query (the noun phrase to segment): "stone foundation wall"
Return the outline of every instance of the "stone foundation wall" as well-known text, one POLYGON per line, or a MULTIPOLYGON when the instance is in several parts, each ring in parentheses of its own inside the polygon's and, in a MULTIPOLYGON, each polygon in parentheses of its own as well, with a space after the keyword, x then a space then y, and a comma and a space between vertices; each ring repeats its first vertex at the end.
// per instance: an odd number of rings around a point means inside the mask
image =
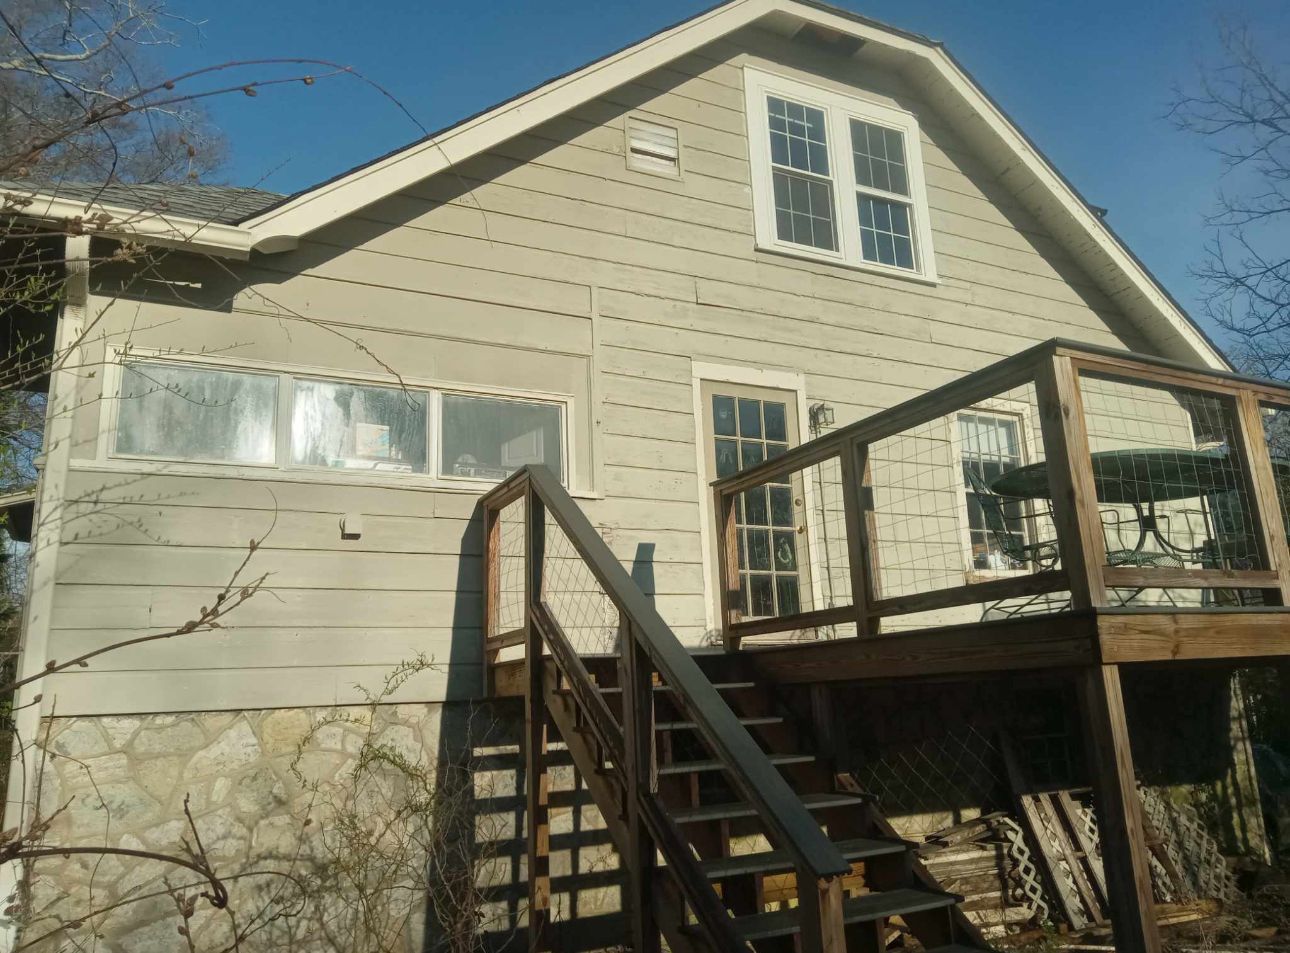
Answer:
MULTIPOLYGON (((484 949, 525 949, 527 896, 523 765, 519 711, 503 705, 486 709, 461 705, 393 705, 51 719, 44 724, 46 761, 39 793, 42 816, 52 818, 46 844, 102 846, 176 855, 191 833, 183 812, 186 801, 207 854, 229 892, 236 921, 199 898, 190 921, 180 916, 169 888, 198 883, 192 872, 151 859, 91 854, 41 860, 31 873, 30 913, 23 930, 24 942, 48 935, 35 949, 77 948, 96 934, 99 953, 172 953, 191 949, 179 928, 188 929, 196 951, 225 950, 239 929, 241 951, 417 951, 447 948, 438 910, 454 911, 454 895, 443 886, 464 863, 473 868, 484 949), (360 909, 353 893, 316 882, 331 859, 375 856, 364 876, 370 892, 386 900, 360 909), (449 809, 435 809, 436 828, 410 807, 433 791, 450 793, 449 809), (354 925, 374 910, 383 924, 379 938, 354 925)), ((553 919, 581 950, 615 945, 623 937, 619 865, 599 813, 557 744, 551 768, 553 919)))
MULTIPOLYGON (((368 740, 431 770, 442 758, 442 705, 402 705, 365 708, 219 712, 57 719, 46 723, 47 762, 40 791, 41 815, 53 819, 46 841, 57 845, 101 845, 174 854, 191 835, 183 813, 186 800, 205 851, 229 889, 240 928, 288 911, 299 895, 285 877, 254 873, 273 868, 305 879, 317 870, 320 835, 328 824, 326 804, 349 797, 357 758, 368 740)), ((98 949, 108 953, 167 953, 188 948, 178 928, 184 923, 166 886, 195 883, 192 872, 151 860, 117 856, 73 855, 39 862, 32 879, 30 919, 23 932, 27 940, 62 927, 64 942, 100 935, 98 949)), ((230 918, 199 899, 189 926, 196 950, 220 949, 234 936, 230 918)), ((274 919, 246 939, 243 950, 277 948, 320 925, 304 920, 274 919)), ((421 949, 424 905, 412 905, 405 912, 406 926, 398 931, 405 949, 421 949)), ((397 804, 397 796, 370 811, 374 820, 397 804)), ((302 948, 326 949, 329 944, 313 942, 302 948)))

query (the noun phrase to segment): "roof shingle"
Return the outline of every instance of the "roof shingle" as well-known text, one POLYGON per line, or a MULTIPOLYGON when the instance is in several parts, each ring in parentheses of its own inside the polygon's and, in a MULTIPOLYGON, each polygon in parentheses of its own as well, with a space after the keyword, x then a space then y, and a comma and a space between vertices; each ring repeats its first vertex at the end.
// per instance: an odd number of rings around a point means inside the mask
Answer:
POLYGON ((283 198, 282 194, 253 188, 193 183, 132 184, 118 183, 109 184, 78 182, 19 182, 0 181, 0 191, 39 195, 142 211, 173 215, 205 222, 234 224, 271 206, 283 198))

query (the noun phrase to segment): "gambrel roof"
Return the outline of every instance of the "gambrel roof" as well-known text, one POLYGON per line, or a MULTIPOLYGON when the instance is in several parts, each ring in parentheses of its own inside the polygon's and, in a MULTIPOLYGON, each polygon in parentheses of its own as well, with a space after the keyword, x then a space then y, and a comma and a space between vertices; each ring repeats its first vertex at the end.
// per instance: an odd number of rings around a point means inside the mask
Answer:
MULTIPOLYGON (((750 25, 793 36, 807 26, 850 41, 868 62, 902 76, 960 134, 993 173, 1053 235, 1142 332, 1166 356, 1221 368, 1230 366, 1219 350, 1105 222, 1102 211, 1088 203, 941 43, 814 0, 729 0, 719 5, 377 159, 276 202, 238 221, 228 252, 245 257, 248 249, 269 253, 292 249, 301 237, 481 153, 720 38, 750 25)), ((206 232, 204 238, 225 237, 206 232)))

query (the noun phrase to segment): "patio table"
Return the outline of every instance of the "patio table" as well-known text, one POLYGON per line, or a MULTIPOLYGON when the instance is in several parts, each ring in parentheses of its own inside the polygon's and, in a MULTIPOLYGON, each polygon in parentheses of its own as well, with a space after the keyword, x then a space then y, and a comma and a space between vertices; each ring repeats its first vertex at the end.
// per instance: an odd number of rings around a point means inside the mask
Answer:
MULTIPOLYGON (((1134 552, 1141 551, 1148 530, 1166 551, 1193 556, 1211 554, 1214 542, 1207 540, 1200 548, 1186 549, 1173 544, 1161 534, 1155 512, 1156 503, 1187 499, 1202 499, 1241 487, 1241 475, 1235 463, 1224 450, 1196 450, 1161 448, 1135 448, 1098 452, 1090 455, 1097 498, 1101 503, 1133 506, 1142 530, 1134 552)), ((991 481, 990 489, 1001 496, 1016 499, 1051 498, 1047 463, 1037 463, 1009 471, 991 481)), ((1273 460, 1277 483, 1290 491, 1290 460, 1273 460)))
MULTIPOLYGON (((1135 449, 1096 452, 1090 455, 1098 501, 1111 504, 1143 504, 1193 498, 1238 487, 1239 474, 1227 454, 1221 451, 1156 448, 1135 449)), ((1037 463, 1009 471, 991 481, 990 489, 1001 496, 1017 499, 1050 498, 1047 463, 1037 463)), ((1290 464, 1282 462, 1282 467, 1290 480, 1290 464)))

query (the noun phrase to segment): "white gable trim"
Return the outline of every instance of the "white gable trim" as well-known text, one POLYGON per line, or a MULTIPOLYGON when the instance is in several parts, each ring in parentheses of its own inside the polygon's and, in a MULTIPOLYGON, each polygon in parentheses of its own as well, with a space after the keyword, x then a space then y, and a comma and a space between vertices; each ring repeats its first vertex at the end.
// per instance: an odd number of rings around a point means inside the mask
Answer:
POLYGON ((1199 361, 1208 367, 1228 369, 1229 364, 1138 261, 1021 132, 939 44, 822 8, 804 0, 733 0, 451 128, 434 140, 420 142, 308 191, 243 223, 257 251, 271 252, 293 247, 299 237, 423 180, 755 21, 786 31, 807 22, 862 39, 869 49, 882 49, 893 66, 924 91, 986 155, 993 170, 1011 186, 1146 335, 1170 357, 1199 361))
POLYGON ((516 98, 452 128, 435 139, 420 142, 309 191, 244 223, 261 239, 308 233, 490 148, 510 138, 581 105, 775 10, 790 6, 782 0, 733 0, 727 3, 516 98))

